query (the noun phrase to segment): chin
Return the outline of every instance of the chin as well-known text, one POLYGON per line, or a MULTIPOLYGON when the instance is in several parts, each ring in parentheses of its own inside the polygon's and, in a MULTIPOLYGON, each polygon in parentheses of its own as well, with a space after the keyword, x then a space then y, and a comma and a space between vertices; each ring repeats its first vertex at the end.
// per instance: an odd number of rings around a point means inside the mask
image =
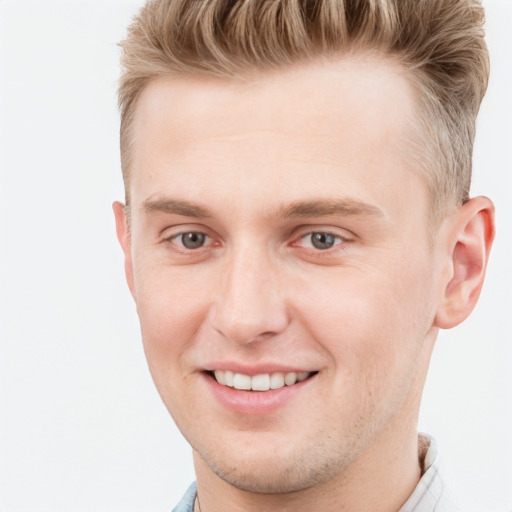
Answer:
POLYGON ((312 471, 312 468, 302 465, 285 466, 281 464, 279 466, 266 464, 265 467, 257 466, 253 463, 249 465, 242 463, 234 468, 227 468, 217 464, 211 464, 210 468, 213 472, 227 483, 236 488, 248 492, 262 494, 279 494, 290 493, 306 489, 329 479, 329 475, 316 471, 312 471))
POLYGON ((261 494, 282 494, 300 491, 319 485, 336 477, 346 469, 352 461, 332 451, 327 450, 328 447, 321 443, 313 447, 301 447, 300 453, 291 451, 287 453, 282 449, 273 449, 267 446, 267 450, 256 449, 259 444, 251 451, 237 450, 238 454, 244 453, 243 459, 227 450, 210 451, 206 453, 196 450, 198 454, 213 473, 230 485, 243 491, 261 494))

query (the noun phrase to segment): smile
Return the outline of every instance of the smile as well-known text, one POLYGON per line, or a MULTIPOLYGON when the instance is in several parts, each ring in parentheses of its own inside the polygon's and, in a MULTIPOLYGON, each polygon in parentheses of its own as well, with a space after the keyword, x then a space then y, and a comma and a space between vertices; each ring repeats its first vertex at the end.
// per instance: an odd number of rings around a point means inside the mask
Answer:
POLYGON ((231 371, 215 370, 213 374, 217 382, 221 385, 239 390, 251 391, 264 391, 280 389, 286 386, 292 386, 298 382, 301 382, 307 379, 316 372, 285 372, 264 373, 252 376, 247 375, 240 373, 236 373, 231 371))

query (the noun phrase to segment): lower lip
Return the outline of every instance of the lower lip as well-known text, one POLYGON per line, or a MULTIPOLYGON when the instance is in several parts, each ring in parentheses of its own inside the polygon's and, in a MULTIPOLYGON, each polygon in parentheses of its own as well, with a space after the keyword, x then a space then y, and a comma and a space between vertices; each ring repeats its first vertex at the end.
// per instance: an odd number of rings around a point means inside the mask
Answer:
POLYGON ((303 381, 290 386, 285 386, 279 389, 264 391, 249 391, 239 390, 219 384, 213 377, 208 374, 204 374, 204 378, 211 392, 219 403, 226 408, 239 414, 252 415, 262 415, 269 414, 283 407, 297 395, 305 390, 316 378, 316 374, 303 381))

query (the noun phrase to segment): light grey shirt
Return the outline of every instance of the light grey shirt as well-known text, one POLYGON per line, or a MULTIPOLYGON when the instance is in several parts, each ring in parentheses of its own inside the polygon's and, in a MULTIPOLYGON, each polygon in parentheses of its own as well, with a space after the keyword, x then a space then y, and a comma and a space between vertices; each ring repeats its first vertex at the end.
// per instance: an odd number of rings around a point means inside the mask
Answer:
MULTIPOLYGON (((437 445, 434 439, 421 433, 423 442, 428 446, 423 463, 424 472, 417 486, 412 494, 407 501, 398 512, 459 512, 459 510, 448 498, 442 478, 439 469, 440 462, 438 452, 437 445)), ((196 495, 196 485, 194 482, 189 488, 182 499, 173 512, 193 512, 194 503, 196 495)))
POLYGON ((424 441, 429 445, 423 461, 424 472, 419 482, 414 491, 407 501, 398 512, 458 512, 459 510, 451 501, 448 496, 440 471, 440 459, 436 442, 433 438, 424 434, 420 434, 424 441))

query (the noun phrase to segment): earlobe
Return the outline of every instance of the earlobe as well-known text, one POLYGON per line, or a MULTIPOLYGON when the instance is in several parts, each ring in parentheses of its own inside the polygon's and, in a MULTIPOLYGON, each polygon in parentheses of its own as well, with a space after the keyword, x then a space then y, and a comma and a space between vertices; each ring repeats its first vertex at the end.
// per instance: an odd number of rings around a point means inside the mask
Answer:
POLYGON ((133 272, 133 268, 131 250, 130 230, 128 224, 124 205, 117 201, 112 204, 115 217, 117 237, 124 253, 125 259, 125 273, 128 286, 133 297, 135 298, 133 272))
POLYGON ((459 324, 467 318, 474 308, 478 299, 483 283, 488 259, 495 232, 494 215, 494 205, 490 199, 483 197, 477 197, 470 200, 458 209, 454 216, 449 234, 449 264, 450 270, 449 277, 442 290, 443 295, 440 301, 434 324, 438 327, 445 329, 451 328, 459 324))

